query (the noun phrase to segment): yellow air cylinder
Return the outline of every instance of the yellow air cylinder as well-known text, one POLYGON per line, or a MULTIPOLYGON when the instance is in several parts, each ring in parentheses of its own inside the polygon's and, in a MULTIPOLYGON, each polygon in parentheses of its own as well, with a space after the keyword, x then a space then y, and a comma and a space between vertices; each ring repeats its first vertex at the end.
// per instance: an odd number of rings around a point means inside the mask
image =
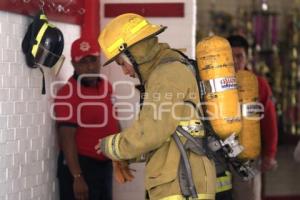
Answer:
POLYGON ((258 81, 256 76, 251 72, 244 70, 239 70, 236 75, 237 79, 240 102, 241 102, 242 118, 242 129, 239 135, 239 142, 244 148, 243 152, 237 156, 241 159, 245 159, 246 160, 251 159, 255 159, 260 153, 261 146, 260 125, 260 114, 263 110, 263 106, 258 102, 259 95, 258 86, 258 81))
POLYGON ((241 127, 241 118, 236 80, 233 62, 232 51, 229 42, 224 38, 217 36, 212 36, 204 39, 197 44, 197 52, 196 52, 198 67, 201 79, 205 89, 205 98, 206 110, 211 124, 214 130, 223 140, 233 133, 239 134, 241 127))

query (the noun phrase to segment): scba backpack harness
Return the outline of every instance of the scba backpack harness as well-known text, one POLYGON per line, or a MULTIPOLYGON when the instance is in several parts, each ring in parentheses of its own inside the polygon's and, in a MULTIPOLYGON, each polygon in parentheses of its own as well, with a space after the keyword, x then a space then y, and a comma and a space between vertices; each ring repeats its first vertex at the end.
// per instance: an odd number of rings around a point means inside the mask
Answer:
MULTIPOLYGON (((238 143, 234 134, 227 138, 223 141, 215 132, 208 120, 201 120, 203 119, 207 119, 206 108, 203 104, 199 109, 192 101, 186 101, 185 103, 191 104, 196 109, 199 117, 200 115, 201 117, 200 121, 202 122, 205 133, 205 137, 201 138, 196 138, 190 133, 199 129, 200 123, 197 124, 186 126, 180 124, 172 135, 173 138, 176 143, 181 155, 179 170, 179 179, 181 191, 183 196, 188 198, 189 197, 193 199, 198 199, 196 188, 193 180, 191 167, 188 158, 187 152, 190 151, 198 155, 205 155, 209 158, 215 161, 217 174, 222 172, 227 173, 224 169, 228 169, 228 165, 232 166, 233 169, 238 172, 239 175, 245 179, 249 179, 253 177, 254 173, 249 164, 249 162, 243 162, 237 159, 237 155, 242 152, 242 147, 238 143), (178 135, 179 133, 186 138, 185 144, 182 143, 178 135), (202 108, 203 112, 200 112, 202 108)), ((196 78, 201 103, 204 102, 205 88, 201 81, 197 65, 197 61, 189 58, 179 50, 172 49, 177 52, 182 56, 181 60, 170 59, 166 62, 173 62, 178 61, 186 65, 190 69, 191 69, 196 78)))

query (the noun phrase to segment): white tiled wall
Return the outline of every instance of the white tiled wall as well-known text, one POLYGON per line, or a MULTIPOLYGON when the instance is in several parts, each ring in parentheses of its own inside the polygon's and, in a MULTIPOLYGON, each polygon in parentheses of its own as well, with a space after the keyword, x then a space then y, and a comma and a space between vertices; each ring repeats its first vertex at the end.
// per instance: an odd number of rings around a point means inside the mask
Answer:
MULTIPOLYGON (((38 69, 31 69, 27 67, 21 49, 21 42, 31 18, 20 15, 0 11, 0 200, 27 200, 31 199, 44 200, 53 200, 57 199, 56 167, 56 141, 53 124, 49 114, 49 104, 52 100, 49 94, 50 87, 51 82, 56 79, 49 69, 45 69, 45 73, 47 89, 47 95, 41 95, 41 86, 42 76, 38 69)), ((58 23, 53 23, 61 29, 65 36, 65 54, 67 58, 64 67, 59 75, 59 79, 69 76, 72 72, 70 69, 69 58, 70 44, 74 39, 78 37, 79 27, 71 25, 58 23)))

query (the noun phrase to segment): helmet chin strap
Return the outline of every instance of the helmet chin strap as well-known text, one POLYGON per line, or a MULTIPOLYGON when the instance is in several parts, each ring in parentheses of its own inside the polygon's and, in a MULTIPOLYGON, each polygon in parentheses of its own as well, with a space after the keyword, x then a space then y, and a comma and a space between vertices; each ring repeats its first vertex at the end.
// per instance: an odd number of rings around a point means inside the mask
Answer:
POLYGON ((142 77, 138 68, 139 66, 138 64, 132 55, 129 51, 128 49, 125 49, 123 52, 128 58, 131 63, 132 63, 134 70, 137 75, 141 85, 143 85, 143 82, 142 77))
POLYGON ((141 74, 138 68, 139 66, 138 64, 132 55, 127 48, 123 52, 127 57, 133 66, 134 70, 137 75, 140 82, 140 85, 139 85, 135 87, 139 90, 140 94, 140 109, 142 109, 142 107, 144 99, 145 89, 141 74))

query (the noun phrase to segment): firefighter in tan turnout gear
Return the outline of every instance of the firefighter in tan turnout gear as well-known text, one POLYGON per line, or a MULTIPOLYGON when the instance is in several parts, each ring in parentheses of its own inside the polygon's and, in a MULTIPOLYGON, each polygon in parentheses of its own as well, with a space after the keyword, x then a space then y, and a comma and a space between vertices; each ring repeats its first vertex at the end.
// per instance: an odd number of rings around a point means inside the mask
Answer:
POLYGON ((101 48, 108 60, 105 65, 114 61, 122 67, 124 73, 133 77, 137 77, 145 88, 144 101, 138 117, 130 127, 117 134, 102 139, 96 147, 97 152, 102 152, 114 161, 125 161, 136 159, 146 154, 145 186, 150 200, 215 199, 216 173, 214 163, 202 152, 187 151, 186 156, 190 164, 190 170, 182 170, 182 164, 183 160, 174 138, 179 138, 179 142, 187 143, 185 138, 181 134, 176 133, 177 127, 187 130, 193 137, 200 141, 204 138, 204 129, 193 107, 188 102, 199 105, 199 92, 193 69, 184 63, 184 58, 177 52, 171 49, 168 44, 158 42, 157 35, 164 31, 166 27, 152 24, 140 15, 128 13, 115 18, 106 25, 99 37, 99 41, 101 48), (193 188, 196 194, 190 195, 190 183, 184 176, 192 179, 194 184, 193 188))

